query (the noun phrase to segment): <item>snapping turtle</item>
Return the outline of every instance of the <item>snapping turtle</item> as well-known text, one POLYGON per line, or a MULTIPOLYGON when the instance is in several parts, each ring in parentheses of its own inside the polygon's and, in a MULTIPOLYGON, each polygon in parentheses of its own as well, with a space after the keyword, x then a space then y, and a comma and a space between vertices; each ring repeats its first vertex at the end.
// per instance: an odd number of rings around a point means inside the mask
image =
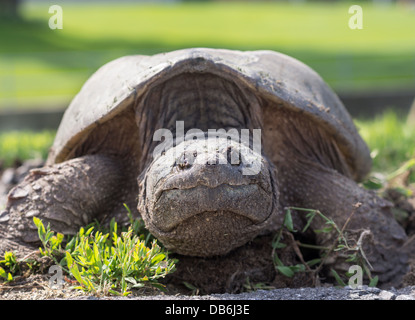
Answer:
MULTIPOLYGON (((25 180, 10 192, 6 209, 0 216, 4 240, 30 243, 38 239, 31 217, 36 216, 51 224, 54 230, 70 235, 95 218, 114 217, 121 221, 125 216, 124 203, 137 209, 149 231, 169 249, 180 254, 203 257, 223 255, 259 236, 281 228, 285 208, 291 206, 318 209, 341 226, 346 224, 350 237, 356 240, 363 229, 370 229, 372 236, 364 240, 366 255, 382 282, 397 281, 407 270, 407 255, 402 248, 406 240, 405 232, 395 221, 390 210, 390 204, 356 184, 370 171, 371 161, 369 151, 340 100, 313 70, 293 58, 271 51, 248 52, 195 48, 148 56, 126 56, 104 65, 85 84, 65 113, 44 168, 33 170, 25 180)), ((330 244, 333 238, 323 233, 317 235, 316 242, 322 245, 330 244)), ((304 218, 297 214, 295 222, 298 227, 305 224, 304 218)), ((324 222, 314 219, 311 227, 320 228, 324 222)), ((345 261, 336 256, 331 263, 340 265, 345 261)))

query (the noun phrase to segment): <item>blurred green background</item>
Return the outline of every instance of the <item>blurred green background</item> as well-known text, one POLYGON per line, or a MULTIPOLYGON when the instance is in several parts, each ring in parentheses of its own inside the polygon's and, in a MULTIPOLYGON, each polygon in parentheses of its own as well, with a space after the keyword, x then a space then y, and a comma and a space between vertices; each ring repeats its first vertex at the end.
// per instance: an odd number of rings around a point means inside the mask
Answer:
MULTIPOLYGON (((248 50, 268 49, 279 51, 297 58, 315 69, 339 95, 369 93, 373 95, 388 93, 412 92, 415 98, 415 1, 361 1, 357 2, 331 1, 313 2, 298 0, 294 1, 156 1, 20 1, 16 18, 6 17, 4 9, 0 24, 0 118, 1 112, 21 110, 63 110, 90 75, 103 64, 121 56, 131 54, 151 54, 189 47, 206 47, 248 50), (349 6, 359 4, 363 10, 363 30, 353 30, 349 28, 349 6), (63 29, 51 30, 48 25, 50 16, 49 7, 56 4, 61 5, 63 12, 63 29)), ((387 164, 391 167, 413 156, 415 131, 405 124, 405 119, 391 113, 374 116, 372 120, 356 119, 362 134, 373 150, 383 150, 401 145, 402 150, 390 152, 399 159, 387 164)), ((9 163, 13 157, 29 157, 37 152, 45 156, 46 148, 32 148, 38 144, 9 134, 0 134, 0 158, 9 163), (20 148, 27 151, 24 156, 20 152, 14 153, 20 148)), ((33 134, 26 133, 29 137, 38 135, 43 144, 50 144, 53 138, 54 131, 33 134)), ((0 0, 4 8, 6 0, 0 0)))
POLYGON ((219 1, 150 3, 146 2, 94 1, 27 1, 20 4, 19 12, 21 19, 14 21, 3 19, 0 25, 0 108, 63 108, 78 91, 85 80, 101 65, 120 56, 130 54, 152 54, 176 49, 196 46, 247 50, 268 49, 279 51, 299 59, 312 67, 339 93, 352 91, 404 89, 415 88, 415 10, 405 3, 382 5, 375 2, 359 2, 363 10, 363 30, 351 30, 347 24, 351 16, 347 11, 353 3, 337 2, 239 2, 219 1), (52 15, 47 11, 52 4, 60 4, 63 10, 63 29, 50 30, 48 20, 52 15))

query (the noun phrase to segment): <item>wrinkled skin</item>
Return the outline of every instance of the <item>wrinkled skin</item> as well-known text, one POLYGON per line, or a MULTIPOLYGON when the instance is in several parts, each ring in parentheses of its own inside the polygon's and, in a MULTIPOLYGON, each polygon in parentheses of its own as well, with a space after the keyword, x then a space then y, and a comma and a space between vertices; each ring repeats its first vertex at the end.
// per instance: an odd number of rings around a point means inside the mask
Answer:
MULTIPOLYGON (((283 207, 294 206, 320 210, 340 226, 347 225, 351 243, 355 243, 363 230, 370 229, 372 235, 364 244, 366 255, 374 267, 373 274, 379 275, 381 283, 397 285, 407 270, 408 251, 403 249, 407 240, 406 234, 393 218, 390 204, 358 186, 348 166, 348 160, 331 134, 320 128, 318 121, 281 107, 269 106, 253 92, 242 86, 209 74, 183 74, 149 90, 134 107, 136 123, 132 122, 131 115, 122 116, 99 129, 111 134, 103 134, 97 130, 74 152, 75 158, 33 172, 18 186, 10 192, 6 211, 0 215, 0 252, 17 243, 29 243, 36 240, 36 234, 30 219, 37 215, 57 231, 70 234, 94 219, 117 216, 122 209, 122 202, 128 203, 131 208, 137 207, 149 230, 171 250, 183 254, 202 257, 225 254, 251 240, 258 235, 278 230, 281 226, 284 214, 283 207), (226 138, 217 139, 214 149, 205 149, 203 139, 180 142, 153 158, 158 143, 152 139, 154 132, 162 127, 174 132, 176 121, 184 121, 184 132, 195 127, 206 133, 211 129, 250 129, 262 129, 262 144, 261 153, 250 152, 244 144, 234 143, 230 148, 226 138), (243 175, 242 171, 254 161, 261 164, 256 175, 243 175), (355 203, 363 204, 354 210, 355 203)), ((326 263, 340 269, 347 269, 344 257, 338 254, 326 263)), ((335 235, 319 234, 315 240, 317 244, 329 246, 335 239, 335 235)), ((294 217, 297 229, 301 230, 305 223, 304 217, 299 214, 294 217)), ((322 228, 322 221, 314 219, 311 228, 322 228)))
POLYGON ((139 202, 139 210, 150 231, 170 249, 181 254, 200 256, 222 255, 252 239, 267 228, 277 214, 277 187, 273 171, 268 161, 259 154, 255 154, 247 147, 240 143, 228 144, 227 139, 221 138, 218 142, 206 140, 193 140, 184 142, 177 147, 172 148, 151 163, 141 183, 139 202), (259 162, 260 172, 254 175, 244 175, 242 170, 255 161, 259 162), (212 142, 213 150, 207 149, 208 142, 212 142), (230 158, 236 154, 235 161, 230 158), (240 159, 237 155, 243 155, 240 159))

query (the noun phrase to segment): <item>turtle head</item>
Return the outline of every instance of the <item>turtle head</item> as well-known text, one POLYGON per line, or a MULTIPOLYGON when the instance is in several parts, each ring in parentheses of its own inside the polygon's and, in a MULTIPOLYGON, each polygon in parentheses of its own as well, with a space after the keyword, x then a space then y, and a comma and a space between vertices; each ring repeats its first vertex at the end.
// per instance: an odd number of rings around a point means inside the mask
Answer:
POLYGON ((276 178, 267 160, 244 144, 224 138, 185 141, 157 156, 139 178, 140 191, 138 208, 149 231, 161 241, 168 249, 181 254, 196 256, 207 256, 222 255, 246 243, 265 230, 276 210, 278 198, 276 183, 276 178))

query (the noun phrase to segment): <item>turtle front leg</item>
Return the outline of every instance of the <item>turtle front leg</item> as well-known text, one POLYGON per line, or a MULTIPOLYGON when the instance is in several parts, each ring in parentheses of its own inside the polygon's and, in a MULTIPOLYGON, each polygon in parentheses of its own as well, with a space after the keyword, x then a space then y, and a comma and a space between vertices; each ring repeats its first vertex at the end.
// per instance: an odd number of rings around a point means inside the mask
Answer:
MULTIPOLYGON (((333 220, 340 229, 344 228, 350 246, 356 245, 360 237, 363 247, 363 251, 369 262, 373 266, 372 275, 379 275, 379 281, 385 285, 398 285, 403 275, 407 272, 408 264, 408 257, 403 247, 407 238, 403 229, 394 218, 390 203, 379 197, 373 192, 360 187, 352 180, 332 169, 326 167, 316 162, 301 159, 290 163, 290 167, 281 168, 279 177, 282 188, 282 201, 285 206, 294 206, 319 210, 327 217, 333 220), (369 236, 361 235, 365 230, 370 230, 369 236), (296 181, 294 188, 290 188, 292 181, 296 181)), ((333 267, 339 271, 345 272, 354 262, 345 262, 344 251, 333 252, 326 261, 328 265, 333 267)), ((335 232, 315 234, 318 245, 331 247, 339 234, 335 232)), ((311 229, 321 229, 328 226, 322 218, 316 217, 312 220, 311 229)), ((298 212, 301 216, 305 224, 305 214, 298 212)))
POLYGON ((123 190, 122 186, 125 182, 122 165, 115 158, 101 155, 91 155, 74 159, 58 164, 31 171, 24 181, 10 191, 6 207, 6 211, 0 214, 0 227, 7 230, 7 234, 28 243, 38 241, 37 230, 33 223, 33 216, 41 219, 46 226, 49 222, 53 230, 64 234, 75 234, 80 227, 90 223, 93 219, 110 212, 121 198, 123 190))

